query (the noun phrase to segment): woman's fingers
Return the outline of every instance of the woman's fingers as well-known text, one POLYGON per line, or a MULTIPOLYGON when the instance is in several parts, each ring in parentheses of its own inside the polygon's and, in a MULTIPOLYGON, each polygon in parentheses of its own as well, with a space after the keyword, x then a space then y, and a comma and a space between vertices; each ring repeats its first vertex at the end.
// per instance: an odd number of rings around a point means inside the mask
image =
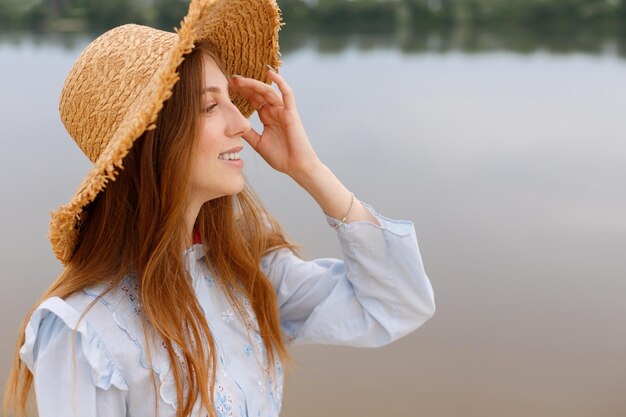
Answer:
POLYGON ((235 77, 230 78, 233 89, 249 101, 254 100, 259 101, 258 96, 261 96, 263 102, 258 105, 268 102, 267 103, 278 106, 283 106, 283 102, 282 99, 276 90, 271 86, 255 79, 242 77, 235 77))
POLYGON ((248 99, 249 104, 253 106, 257 111, 259 107, 263 105, 267 104, 267 102, 263 96, 257 93, 253 93, 248 99))
POLYGON ((280 91, 281 96, 272 86, 252 78, 240 77, 241 76, 230 78, 235 90, 245 97, 253 106, 257 107, 263 104, 268 103, 273 105, 282 106, 286 109, 296 109, 295 97, 291 88, 280 74, 276 73, 268 67, 267 71, 271 80, 276 83, 280 91))
POLYGON ((261 139, 261 135, 253 128, 252 128, 242 136, 252 147, 256 152, 261 139))
POLYGON ((271 79, 276 83, 282 94, 282 99, 285 109, 295 109, 296 105, 294 96, 291 88, 282 77, 281 75, 268 68, 268 73, 271 79))
POLYGON ((257 110, 258 110, 260 106, 261 106, 268 103, 267 102, 263 96, 257 93, 253 93, 248 96, 247 97, 242 94, 240 94, 249 104, 252 107, 257 110))

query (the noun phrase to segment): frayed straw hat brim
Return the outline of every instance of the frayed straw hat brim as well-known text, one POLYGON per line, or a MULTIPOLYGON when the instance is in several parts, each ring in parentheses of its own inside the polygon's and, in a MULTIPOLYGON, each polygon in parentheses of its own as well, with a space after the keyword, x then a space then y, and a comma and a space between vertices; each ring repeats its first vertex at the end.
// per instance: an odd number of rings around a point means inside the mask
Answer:
MULTIPOLYGON (((135 140, 145 131, 156 127, 155 122, 164 102, 171 96, 173 87, 179 78, 177 68, 198 40, 209 40, 216 50, 228 73, 234 73, 271 83, 265 71, 266 63, 277 69, 281 64, 277 33, 282 25, 280 11, 275 0, 191 0, 188 12, 175 32, 167 32, 145 26, 130 24, 111 29, 90 43, 77 60, 66 79, 61 95, 60 106, 61 118, 70 135, 94 164, 68 203, 51 212, 49 237, 55 256, 64 264, 68 263, 74 253, 80 226, 85 214, 83 210, 105 188, 107 183, 114 180, 135 140)), ((255 110, 241 97, 235 97, 235 103, 244 116, 249 117, 255 110)))

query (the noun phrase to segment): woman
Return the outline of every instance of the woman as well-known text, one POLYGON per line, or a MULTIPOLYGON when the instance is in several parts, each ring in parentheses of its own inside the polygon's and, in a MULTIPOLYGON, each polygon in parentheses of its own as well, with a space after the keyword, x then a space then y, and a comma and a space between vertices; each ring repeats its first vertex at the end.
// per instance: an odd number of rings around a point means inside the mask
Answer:
POLYGON ((286 345, 312 343, 370 347, 385 345, 415 330, 435 313, 432 289, 424 271, 411 221, 388 219, 350 193, 316 155, 303 128, 290 87, 281 76, 269 68, 280 66, 277 37, 281 23, 278 8, 273 0, 194 1, 176 34, 129 24, 111 30, 94 40, 78 59, 67 78, 61 97, 61 117, 68 131, 94 165, 70 202, 53 213, 50 230, 53 251, 66 268, 31 310, 23 324, 5 397, 5 413, 12 406, 23 416, 28 392, 34 386, 39 416, 279 416, 284 368, 291 364, 286 345), (240 154, 243 138, 271 167, 290 176, 316 200, 338 237, 344 259, 302 260, 297 249, 245 182, 240 154), (248 118, 255 108, 264 127, 260 134, 251 127, 248 118))

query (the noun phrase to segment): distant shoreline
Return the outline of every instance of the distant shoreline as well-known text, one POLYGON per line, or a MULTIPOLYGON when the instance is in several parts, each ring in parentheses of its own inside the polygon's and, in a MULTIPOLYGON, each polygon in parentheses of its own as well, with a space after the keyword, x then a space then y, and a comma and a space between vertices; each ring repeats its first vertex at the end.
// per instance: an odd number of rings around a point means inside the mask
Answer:
MULTIPOLYGON (((575 33, 581 30, 589 30, 617 37, 626 37, 626 1, 614 0, 587 0, 581 5, 568 0, 553 0, 549 1, 527 0, 320 0, 316 2, 300 0, 277 0, 286 24, 282 30, 306 32, 357 33, 375 33, 448 31, 454 28, 525 31, 548 35, 575 33)), ((179 25, 181 19, 186 13, 189 2, 154 0, 108 0, 104 2, 91 2, 86 5, 84 1, 74 0, 36 2, 7 1, 0 6, 0 30, 29 30, 57 32, 103 32, 112 27, 131 22, 148 25, 170 31, 179 25)))
MULTIPOLYGON (((492 30, 488 28, 466 28, 452 27, 443 29, 433 29, 428 32, 418 32, 414 33, 399 31, 388 33, 356 33, 308 32, 284 30, 280 33, 280 44, 281 53, 284 57, 301 49, 312 49, 321 54, 336 54, 348 49, 368 51, 379 49, 396 50, 406 55, 429 53, 442 54, 459 52, 464 54, 501 53, 511 53, 523 55, 531 55, 537 53, 547 53, 555 55, 583 54, 593 56, 615 56, 621 59, 626 59, 626 37, 615 36, 590 30, 581 30, 572 34, 548 35, 531 31, 514 29, 502 30, 492 30)), ((37 45, 48 44, 56 44, 71 49, 78 43, 89 42, 99 35, 99 32, 77 31, 42 32, 22 30, 0 31, 0 45, 6 43, 18 45, 24 42, 32 42, 37 45)))

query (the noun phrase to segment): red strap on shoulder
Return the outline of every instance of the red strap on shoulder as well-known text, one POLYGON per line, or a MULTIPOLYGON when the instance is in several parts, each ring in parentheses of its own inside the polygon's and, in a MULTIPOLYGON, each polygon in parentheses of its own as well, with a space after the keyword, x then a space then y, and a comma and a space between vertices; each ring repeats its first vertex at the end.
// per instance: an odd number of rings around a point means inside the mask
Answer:
POLYGON ((194 226, 193 233, 193 242, 194 244, 201 243, 201 238, 199 230, 195 227, 194 226))

